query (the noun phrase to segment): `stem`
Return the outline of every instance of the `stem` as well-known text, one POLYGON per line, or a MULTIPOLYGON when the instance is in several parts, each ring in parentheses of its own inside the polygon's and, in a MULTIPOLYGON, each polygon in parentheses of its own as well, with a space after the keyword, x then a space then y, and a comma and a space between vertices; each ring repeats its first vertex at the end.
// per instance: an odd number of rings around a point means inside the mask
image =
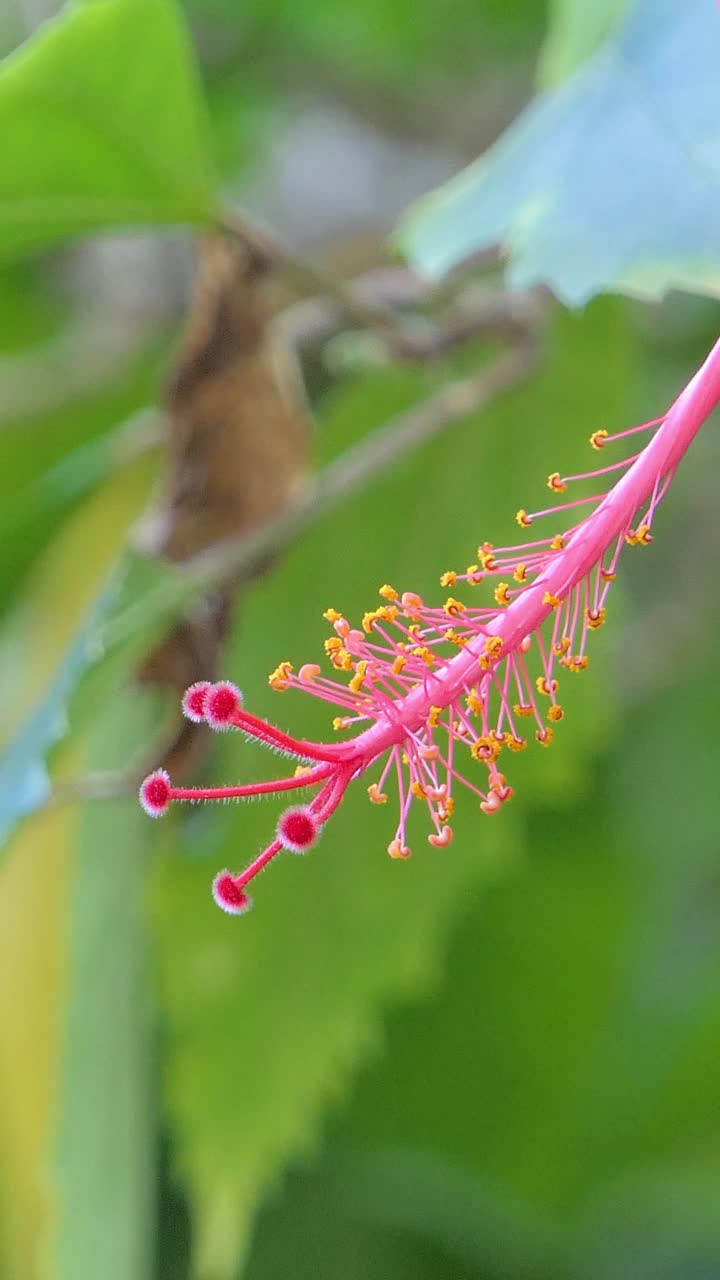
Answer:
MULTIPOLYGON (((488 624, 488 632, 503 639, 503 655, 513 652, 524 638, 536 631, 552 612, 552 605, 542 603, 546 593, 565 599, 616 539, 623 536, 638 508, 650 497, 658 478, 676 467, 702 425, 720 401, 720 339, 670 409, 652 440, 617 484, 607 494, 565 548, 528 588, 488 624)), ((354 746, 367 763, 403 738, 405 725, 414 727, 426 720, 431 703, 446 708, 466 687, 469 677, 474 682, 485 643, 485 636, 477 636, 440 671, 429 673, 430 690, 420 687, 403 699, 400 724, 381 715, 376 724, 355 739, 354 746)))
POLYGON ((511 388, 527 377, 534 367, 538 353, 533 338, 520 343, 488 369, 442 387, 435 394, 369 434, 361 443, 349 450, 322 470, 280 515, 240 538, 229 540, 194 558, 179 569, 169 570, 161 584, 107 623, 101 634, 104 647, 117 645, 167 615, 180 610, 193 596, 223 582, 229 577, 251 571, 256 565, 289 545, 300 533, 340 507, 353 494, 363 489, 374 477, 511 388))

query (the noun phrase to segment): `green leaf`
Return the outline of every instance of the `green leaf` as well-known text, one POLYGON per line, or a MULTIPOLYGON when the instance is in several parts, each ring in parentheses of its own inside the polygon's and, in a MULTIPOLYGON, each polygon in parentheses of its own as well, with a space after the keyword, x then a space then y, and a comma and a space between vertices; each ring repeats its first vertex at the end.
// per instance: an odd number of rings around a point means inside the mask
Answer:
POLYGON ((720 1228, 717 1211, 720 1188, 720 1171, 716 1157, 707 1161, 691 1161, 631 1171, 615 1183, 592 1207, 582 1254, 589 1264, 587 1274, 594 1280, 680 1280, 716 1276, 720 1267, 720 1228))
MULTIPOLYGON (((383 853, 395 825, 390 811, 369 806, 362 783, 352 790, 319 846, 307 859, 286 858, 257 884, 255 911, 241 921, 219 916, 209 897, 210 876, 225 865, 239 868, 271 834, 276 812, 267 804, 185 810, 158 876, 154 902, 169 1055, 167 1087, 177 1166, 194 1207, 197 1274, 207 1280, 234 1278, 258 1199, 291 1157, 312 1143, 327 1105, 341 1096, 354 1069, 377 1050, 379 1017, 388 1005, 426 991, 438 978, 448 930, 501 860, 521 857, 526 840, 512 806, 499 822, 483 822, 468 794, 458 798, 455 845, 439 859, 419 833, 410 865, 392 863, 383 853)), ((554 357, 540 377, 399 465, 307 536, 244 603, 225 673, 242 685, 248 706, 310 737, 327 735, 328 709, 311 699, 280 698, 266 687, 267 670, 281 658, 302 662, 316 655, 324 633, 319 614, 329 605, 360 615, 384 580, 433 598, 443 569, 472 553, 479 539, 511 535, 517 503, 541 488, 548 469, 544 432, 527 427, 550 419, 568 467, 588 454, 587 434, 578 421, 621 420, 633 347, 616 306, 601 305, 582 318, 563 316, 552 339, 554 357)), ((570 804, 590 759, 590 741, 606 732, 613 699, 597 684, 597 662, 576 697, 586 708, 568 717, 568 736, 549 753, 525 753, 517 787, 570 804)), ((412 399, 427 393, 434 374, 400 369, 343 389, 325 407, 323 438, 342 448, 412 399)), ((250 749, 239 735, 222 735, 213 766, 213 780, 278 775, 277 761, 250 749)))
POLYGON ((622 15, 629 7, 630 0, 595 0, 590 4, 578 4, 576 0, 550 0, 550 29, 542 52, 538 74, 539 85, 543 88, 550 88, 564 80, 595 51, 610 34, 622 15))
MULTIPOLYGON (((75 881, 68 914, 68 998, 65 1005, 65 1046, 52 1166, 59 1208, 48 1251, 52 1262, 47 1275, 66 1280, 96 1280, 100 1257, 104 1280, 150 1280, 153 1251, 156 1118, 155 1053, 144 908, 144 887, 153 832, 134 798, 85 805, 76 846, 75 881)), ((105 677, 104 713, 82 737, 81 772, 125 768, 147 728, 149 707, 135 690, 129 698, 113 698, 115 663, 105 677)))
POLYGON ((675 0, 640 0, 612 39, 566 83, 536 100, 483 158, 411 210, 397 237, 400 246, 419 270, 437 277, 468 256, 490 245, 500 244, 509 258, 508 280, 512 288, 547 283, 566 304, 580 305, 598 292, 616 290, 654 300, 673 287, 720 295, 720 223, 715 215, 720 185, 720 136, 717 131, 720 18, 712 3, 677 4, 675 0))
MULTIPOLYGON (((537 1210, 469 1171, 467 1164, 444 1159, 438 1153, 382 1145, 364 1148, 332 1142, 315 1165, 293 1170, 260 1213, 248 1270, 252 1280, 270 1280, 291 1273, 294 1280, 308 1280, 340 1273, 349 1280, 447 1280, 563 1280, 568 1276, 564 1247, 558 1233, 537 1210)), ((392 1062, 384 1061, 383 1071, 392 1074, 392 1062)))
MULTIPOLYGON (((143 900, 148 854, 154 833, 133 798, 122 802, 46 808, 18 826, 0 870, 0 964, 12 978, 0 993, 0 1250, 4 1273, 16 1280, 96 1280, 100 1257, 102 1275, 110 1280, 148 1280, 152 1255, 156 1129, 152 1107, 156 1089, 143 900)), ((118 659, 98 669, 92 722, 79 725, 55 756, 55 773, 76 778, 98 770, 123 768, 151 722, 146 702, 137 695, 114 696, 127 678, 127 661, 118 659)))
MULTIPOLYGON (((38 1262, 57 1208, 48 1173, 48 1149, 56 1110, 63 1034, 62 1011, 67 975, 66 911, 74 873, 74 849, 78 828, 78 814, 66 808, 46 810, 18 829, 0 868, 0 967, 12 979, 0 985, 0 1182, 0 1266, 3 1274, 18 1280, 38 1280, 38 1262)), ((63 749, 63 764, 72 769, 76 761, 63 749)))
MULTIPOLYGON (((332 1124, 323 1161, 289 1189, 304 1200, 309 1220, 322 1209, 325 1177, 352 1150, 358 1169, 378 1152, 399 1152, 398 1167, 436 1157, 467 1170, 493 1193, 552 1217, 576 1277, 667 1280, 719 1273, 720 1239, 717 1228, 718 1158, 714 1118, 720 1109, 720 946, 717 927, 719 888, 716 830, 716 745, 720 698, 716 672, 720 614, 716 600, 699 589, 717 558, 717 548, 696 543, 692 608, 679 595, 668 610, 668 555, 686 566, 707 505, 720 450, 711 431, 690 455, 659 523, 652 557, 627 557, 620 577, 641 582, 654 563, 661 583, 646 588, 657 618, 647 617, 634 592, 634 626, 616 634, 616 679, 627 694, 621 732, 607 755, 599 755, 576 807, 561 813, 552 801, 527 809, 529 858, 516 862, 474 903, 453 941, 446 982, 433 998, 388 1019, 386 1061, 368 1068, 347 1111, 332 1124), (652 698, 639 700, 630 661, 634 653, 655 678, 652 698)), ((287 1196, 261 1223, 258 1256, 289 1213, 287 1196)), ((525 1244, 520 1221, 512 1223, 499 1275, 505 1276, 525 1244)), ((535 1269, 538 1255, 529 1236, 525 1257, 527 1275, 557 1280, 559 1268, 535 1269)), ((483 1239, 482 1221, 470 1219, 469 1238, 483 1239)), ((447 1238, 442 1211, 434 1219, 447 1238)))
MULTIPOLYGON (((96 491, 107 475, 130 459, 136 451, 132 436, 142 431, 140 414, 151 403, 168 354, 165 342, 154 346, 95 393, 32 416, 12 417, 1 425, 4 467, 0 476, 0 540, 5 550, 0 568, 0 611, 7 612, 9 602, 21 592, 28 570, 48 546, 83 499, 96 491)), ((146 464, 149 473, 156 463, 148 452, 146 464)))
POLYGON ((67 6, 57 18, 42 25, 31 38, 0 65, 0 135, 3 139, 3 163, 0 172, 0 256, 7 258, 37 250, 64 238, 111 226, 144 223, 207 223, 212 217, 215 183, 206 128, 205 109, 186 32, 173 0, 90 0, 67 6))

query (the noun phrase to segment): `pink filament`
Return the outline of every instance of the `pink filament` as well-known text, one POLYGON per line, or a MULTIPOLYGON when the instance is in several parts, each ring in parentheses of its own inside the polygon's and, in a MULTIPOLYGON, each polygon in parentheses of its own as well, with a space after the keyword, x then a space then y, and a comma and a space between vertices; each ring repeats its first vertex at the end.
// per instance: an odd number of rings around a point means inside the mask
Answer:
MULTIPOLYGON (((346 661, 355 673, 352 689, 321 676, 312 664, 286 681, 353 713, 345 723, 370 718, 369 727, 343 743, 315 743, 296 739, 238 707, 229 722, 256 740, 301 760, 315 761, 313 768, 289 778, 234 787, 197 789, 169 787, 169 800, 208 800, 234 798, 319 787, 307 810, 323 826, 339 805, 349 783, 382 757, 386 758, 375 798, 394 767, 400 800, 400 819, 390 853, 405 858, 406 821, 414 794, 426 799, 435 833, 430 842, 443 848, 452 836, 447 823, 453 778, 479 796, 484 813, 495 813, 512 792, 495 763, 499 749, 525 745, 516 728, 515 713, 527 714, 541 743, 550 741, 524 655, 531 643, 539 656, 541 694, 551 722, 563 715, 556 703, 553 670, 557 658, 572 670, 582 669, 588 631, 601 623, 610 582, 626 539, 649 541, 652 519, 687 448, 720 399, 720 340, 664 417, 604 438, 603 446, 647 430, 656 430, 644 450, 631 458, 561 481, 566 484, 622 471, 619 481, 606 493, 570 501, 537 514, 536 518, 594 504, 592 512, 557 539, 546 539, 497 549, 508 558, 481 572, 464 575, 474 581, 512 571, 523 562, 526 576, 517 588, 504 583, 498 588, 500 607, 471 609, 450 598, 443 608, 426 608, 419 598, 406 592, 392 612, 381 609, 365 628, 369 638, 339 619, 335 644, 347 644, 346 661), (453 754, 456 743, 464 743, 488 769, 489 790, 483 791, 456 770, 453 754), (442 753, 434 742, 435 729, 448 735, 448 749, 442 753), (481 720, 481 735, 478 739, 466 703, 481 720), (453 657, 441 656, 446 642, 459 646, 453 657), (551 634, 540 631, 555 609, 551 634), (573 654, 571 647, 579 630, 581 647, 573 654), (511 689, 517 689, 518 705, 511 704, 511 689), (638 535, 632 525, 643 510, 638 535), (390 626, 403 638, 394 641, 390 626), (401 607, 410 621, 399 620, 401 607)), ((227 876, 240 902, 243 888, 283 847, 276 839, 237 876, 227 876)))

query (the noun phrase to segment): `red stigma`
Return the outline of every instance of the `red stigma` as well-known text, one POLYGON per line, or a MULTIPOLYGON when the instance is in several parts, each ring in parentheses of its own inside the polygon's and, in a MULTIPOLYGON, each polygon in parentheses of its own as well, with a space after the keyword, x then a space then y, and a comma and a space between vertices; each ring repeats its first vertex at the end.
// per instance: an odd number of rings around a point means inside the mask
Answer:
POLYGON ((186 718, 196 723, 201 723, 205 718, 205 706, 207 695, 213 687, 209 681, 200 681, 191 685, 184 694, 182 702, 182 709, 186 718))
POLYGON ((165 813, 170 803, 171 793, 170 778, 166 771, 158 770, 148 776, 141 785, 139 794, 141 806, 150 817, 160 817, 165 813))
POLYGON ((212 728, 219 730, 225 729, 231 726, 235 715, 242 707, 242 695, 239 689, 232 683, 226 681, 210 685, 203 699, 203 709, 205 718, 212 728))
POLYGON ((312 811, 306 807, 296 807, 285 811, 280 818, 277 829, 277 837, 285 848, 296 853, 303 853, 314 843, 319 833, 320 825, 312 811))
POLYGON ((219 873, 214 879, 212 889, 213 897, 216 903, 224 912, 234 915, 242 914, 248 911, 252 904, 252 900, 239 883, 237 879, 228 870, 219 873))

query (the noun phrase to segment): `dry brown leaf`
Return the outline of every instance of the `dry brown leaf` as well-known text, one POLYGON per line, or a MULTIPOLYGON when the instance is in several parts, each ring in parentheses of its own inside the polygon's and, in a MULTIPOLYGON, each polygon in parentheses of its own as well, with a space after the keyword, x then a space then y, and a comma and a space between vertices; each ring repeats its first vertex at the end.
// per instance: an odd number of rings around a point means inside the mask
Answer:
MULTIPOLYGON (((144 522, 144 548, 179 564, 227 539, 243 535, 282 511, 296 495, 308 476, 311 435, 311 424, 294 355, 273 332, 267 298, 269 263, 258 253, 216 233, 200 240, 197 274, 188 323, 167 391, 168 469, 160 499, 152 516, 144 522)), ((234 580, 201 604, 193 615, 178 623, 148 657, 138 674, 141 680, 181 691, 197 679, 213 679, 240 583, 234 580)), ((176 770, 186 767, 198 739, 191 725, 174 730, 174 742, 164 750, 164 760, 176 770)))

